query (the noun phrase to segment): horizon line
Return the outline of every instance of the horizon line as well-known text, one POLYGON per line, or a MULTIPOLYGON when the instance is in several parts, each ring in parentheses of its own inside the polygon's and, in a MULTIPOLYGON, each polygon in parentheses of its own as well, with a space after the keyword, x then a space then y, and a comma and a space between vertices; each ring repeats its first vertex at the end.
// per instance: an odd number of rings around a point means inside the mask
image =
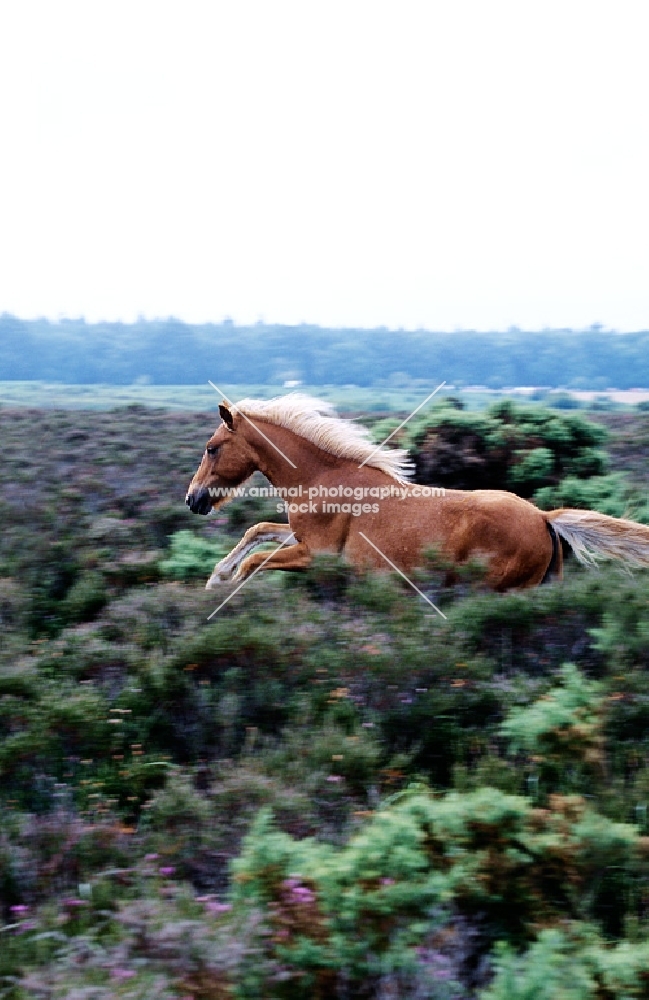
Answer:
POLYGON ((83 315, 76 316, 60 315, 53 317, 45 315, 33 316, 23 316, 3 309, 0 313, 0 322, 10 319, 29 324, 40 323, 56 326, 71 324, 82 324, 89 327, 106 326, 119 326, 130 327, 173 323, 192 328, 199 328, 208 326, 238 329, 247 329, 277 327, 288 329, 307 329, 327 331, 343 331, 403 333, 458 334, 545 333, 614 334, 649 333, 649 320, 646 327, 622 329, 597 322, 584 326, 545 326, 527 327, 511 324, 506 327, 487 327, 463 326, 445 327, 419 326, 415 327, 378 325, 339 325, 325 324, 304 320, 295 323, 274 320, 260 319, 253 322, 239 321, 227 316, 220 319, 193 321, 172 315, 154 317, 141 315, 134 319, 88 319, 83 315))

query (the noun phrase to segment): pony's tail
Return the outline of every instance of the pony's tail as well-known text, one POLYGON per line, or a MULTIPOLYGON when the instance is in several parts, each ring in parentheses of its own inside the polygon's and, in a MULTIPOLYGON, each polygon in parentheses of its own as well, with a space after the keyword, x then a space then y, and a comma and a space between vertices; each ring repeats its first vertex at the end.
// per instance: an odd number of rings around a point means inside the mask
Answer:
POLYGON ((566 508, 548 512, 545 517, 560 537, 569 547, 579 562, 589 565, 596 565, 600 559, 612 559, 619 560, 629 568, 638 568, 649 567, 649 526, 625 519, 616 518, 593 511, 566 508))

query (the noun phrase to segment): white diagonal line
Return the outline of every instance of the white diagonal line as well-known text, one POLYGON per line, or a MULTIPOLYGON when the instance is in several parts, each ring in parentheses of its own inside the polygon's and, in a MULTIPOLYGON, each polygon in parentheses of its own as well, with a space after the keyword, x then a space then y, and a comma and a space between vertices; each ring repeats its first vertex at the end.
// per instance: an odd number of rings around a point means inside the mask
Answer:
POLYGON ((435 605, 429 599, 390 559, 385 555, 361 530, 359 533, 372 547, 425 601, 443 618, 447 621, 447 616, 435 605))
POLYGON ((261 564, 235 588, 219 606, 219 607, 208 616, 207 620, 210 620, 250 579, 265 566, 268 561, 284 546, 295 537, 292 531, 283 542, 279 545, 277 549, 273 550, 261 564))
POLYGON ((409 416, 398 425, 375 449, 370 455, 369 454, 357 468, 362 468, 394 435, 426 404, 447 382, 443 381, 416 409, 411 412, 409 416))
MULTIPOLYGON (((274 444, 246 414, 239 410, 236 411, 247 420, 270 445, 295 469, 298 467, 284 454, 279 447, 274 444)), ((227 396, 209 379, 208 382, 225 400, 228 403, 236 408, 236 404, 229 400, 227 396)))

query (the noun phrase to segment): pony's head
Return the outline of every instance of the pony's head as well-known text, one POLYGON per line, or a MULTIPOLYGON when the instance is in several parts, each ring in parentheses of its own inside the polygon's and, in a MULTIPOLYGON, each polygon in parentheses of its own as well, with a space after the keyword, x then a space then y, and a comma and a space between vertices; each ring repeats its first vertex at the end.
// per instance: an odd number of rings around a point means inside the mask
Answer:
POLYGON ((201 462, 189 486, 185 501, 192 512, 205 515, 212 509, 222 506, 229 498, 227 491, 239 485, 251 476, 256 469, 256 465, 252 450, 244 435, 237 433, 237 425, 241 418, 223 403, 218 407, 222 422, 207 443, 201 462))

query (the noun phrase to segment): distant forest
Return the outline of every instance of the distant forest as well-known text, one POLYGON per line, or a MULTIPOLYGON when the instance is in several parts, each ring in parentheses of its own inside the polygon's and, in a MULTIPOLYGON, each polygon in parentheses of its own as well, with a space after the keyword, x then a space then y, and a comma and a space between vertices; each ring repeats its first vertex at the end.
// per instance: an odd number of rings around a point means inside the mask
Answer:
POLYGON ((210 378, 241 384, 278 384, 295 379, 311 385, 398 385, 422 378, 427 384, 442 379, 454 385, 482 385, 496 389, 525 385, 590 389, 649 387, 649 331, 618 334, 595 326, 585 331, 560 330, 488 332, 361 329, 327 329, 311 325, 288 326, 260 323, 241 327, 228 320, 220 324, 189 325, 175 319, 121 323, 88 324, 83 320, 24 320, 5 313, 0 318, 0 380, 36 380, 127 385, 139 380, 159 384, 199 384, 210 378))

